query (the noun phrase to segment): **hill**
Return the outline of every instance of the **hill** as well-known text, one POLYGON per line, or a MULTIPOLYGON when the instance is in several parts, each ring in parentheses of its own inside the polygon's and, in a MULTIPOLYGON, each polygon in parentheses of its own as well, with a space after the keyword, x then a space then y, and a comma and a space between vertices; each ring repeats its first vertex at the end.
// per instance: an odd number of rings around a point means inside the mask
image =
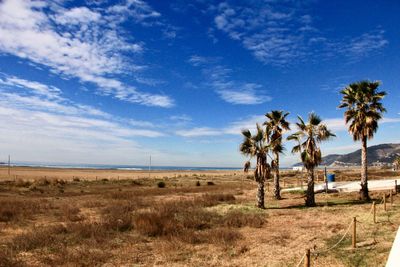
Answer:
MULTIPOLYGON (((396 157, 400 155, 400 144, 382 144, 369 147, 367 156, 369 165, 391 165, 396 157)), ((361 164, 361 149, 352 152, 347 154, 331 154, 323 157, 320 165, 327 166, 356 166, 361 164)), ((294 165, 297 166, 302 165, 300 162, 294 165)))

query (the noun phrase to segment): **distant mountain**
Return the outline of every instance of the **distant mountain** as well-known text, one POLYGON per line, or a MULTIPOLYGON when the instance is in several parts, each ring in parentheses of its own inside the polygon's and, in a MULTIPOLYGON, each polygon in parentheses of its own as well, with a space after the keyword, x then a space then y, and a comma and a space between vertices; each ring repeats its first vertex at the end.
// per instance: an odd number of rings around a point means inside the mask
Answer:
MULTIPOLYGON (((367 157, 369 165, 391 165, 396 157, 400 155, 400 144, 382 144, 368 147, 367 157)), ((327 166, 356 166, 361 164, 361 149, 351 153, 341 155, 337 154, 331 154, 323 157, 320 165, 327 166)), ((297 163, 293 166, 298 166, 302 165, 301 163, 297 163)))

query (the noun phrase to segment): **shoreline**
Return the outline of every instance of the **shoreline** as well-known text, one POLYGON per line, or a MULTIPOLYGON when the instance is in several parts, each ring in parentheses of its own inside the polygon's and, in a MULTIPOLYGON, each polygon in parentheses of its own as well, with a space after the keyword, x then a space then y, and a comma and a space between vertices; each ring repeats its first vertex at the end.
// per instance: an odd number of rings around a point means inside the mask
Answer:
POLYGON ((111 180, 124 179, 142 179, 149 178, 156 179, 175 178, 192 176, 201 178, 215 176, 221 176, 241 174, 243 170, 239 169, 231 169, 227 170, 221 169, 209 170, 160 170, 152 169, 151 171, 147 170, 108 169, 75 168, 36 167, 28 166, 11 166, 10 171, 10 176, 8 173, 8 166, 0 166, 0 181, 23 179, 24 180, 53 179, 73 180, 78 178, 82 180, 96 180, 107 179, 111 180))

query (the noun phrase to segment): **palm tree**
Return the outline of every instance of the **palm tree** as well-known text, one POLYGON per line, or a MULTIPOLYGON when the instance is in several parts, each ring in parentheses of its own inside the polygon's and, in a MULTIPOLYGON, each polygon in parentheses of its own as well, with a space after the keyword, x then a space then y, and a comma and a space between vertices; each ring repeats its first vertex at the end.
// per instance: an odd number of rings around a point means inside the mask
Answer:
MULTIPOLYGON (((267 161, 267 154, 269 149, 269 145, 266 138, 267 134, 258 123, 257 126, 257 130, 254 136, 249 130, 243 130, 242 133, 244 139, 240 146, 240 151, 243 155, 248 156, 251 158, 255 157, 257 161, 255 169, 254 174, 255 179, 258 184, 257 199, 257 207, 264 209, 265 208, 264 201, 264 183, 266 179, 269 179, 270 173, 270 166, 267 161)), ((250 168, 249 162, 246 162, 244 168, 245 171, 250 168)))
POLYGON ((346 108, 344 115, 346 124, 349 124, 349 131, 353 136, 354 141, 359 141, 360 139, 362 144, 361 163, 361 185, 360 196, 362 200, 369 200, 368 188, 367 165, 367 139, 372 139, 374 134, 378 128, 378 122, 382 117, 382 113, 386 111, 381 102, 380 102, 387 93, 383 91, 379 93, 377 90, 380 84, 378 81, 372 82, 366 80, 358 82, 349 85, 340 92, 343 96, 339 108, 346 108))
POLYGON ((271 165, 274 175, 274 195, 275 199, 281 199, 280 191, 279 176, 279 154, 283 152, 282 138, 283 132, 290 130, 289 123, 285 118, 290 114, 287 112, 277 110, 273 110, 265 115, 268 120, 264 124, 268 129, 271 133, 271 138, 270 142, 271 148, 274 158, 271 165))
POLYGON ((307 185, 306 206, 310 207, 315 206, 314 185, 314 169, 320 164, 321 160, 321 151, 319 147, 318 148, 318 143, 327 140, 331 137, 335 136, 327 127, 326 125, 321 123, 322 122, 321 118, 314 113, 310 113, 308 117, 308 121, 306 124, 303 120, 299 115, 298 118, 299 122, 295 123, 299 131, 295 133, 288 137, 288 140, 294 140, 298 142, 298 145, 294 146, 291 153, 300 153, 301 159, 302 162, 307 171, 308 177, 307 185))

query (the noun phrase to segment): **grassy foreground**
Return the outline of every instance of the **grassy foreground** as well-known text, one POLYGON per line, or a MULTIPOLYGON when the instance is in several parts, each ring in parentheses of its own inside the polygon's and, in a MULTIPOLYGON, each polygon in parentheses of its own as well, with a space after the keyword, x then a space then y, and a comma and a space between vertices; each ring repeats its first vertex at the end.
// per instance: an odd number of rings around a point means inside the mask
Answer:
MULTIPOLYGON (((340 239, 355 215, 358 220, 358 248, 352 251, 350 236, 345 237, 342 242, 329 252, 313 253, 312 262, 313 266, 384 266, 400 221, 400 196, 394 196, 394 205, 387 204, 388 211, 383 211, 383 205, 377 205, 377 223, 373 225, 370 203, 359 203, 357 194, 318 194, 316 200, 319 206, 315 208, 305 208, 302 192, 283 194, 283 201, 272 200, 272 192, 267 192, 266 211, 255 208, 255 182, 242 175, 194 175, 187 177, 173 177, 161 179, 164 184, 159 179, 109 180, 88 181, 77 179, 70 181, 49 178, 30 181, 21 179, 0 182, 0 266, 147 266, 151 265, 200 266, 296 266, 308 247, 315 252, 327 249, 340 239)), ((287 172, 282 176, 287 187, 300 183, 299 174, 287 172)), ((340 180, 358 179, 354 172, 347 173, 338 173, 340 180)), ((372 170, 371 177, 381 178, 389 175, 386 171, 372 170)), ((372 193, 371 197, 380 202, 381 193, 372 193)))

